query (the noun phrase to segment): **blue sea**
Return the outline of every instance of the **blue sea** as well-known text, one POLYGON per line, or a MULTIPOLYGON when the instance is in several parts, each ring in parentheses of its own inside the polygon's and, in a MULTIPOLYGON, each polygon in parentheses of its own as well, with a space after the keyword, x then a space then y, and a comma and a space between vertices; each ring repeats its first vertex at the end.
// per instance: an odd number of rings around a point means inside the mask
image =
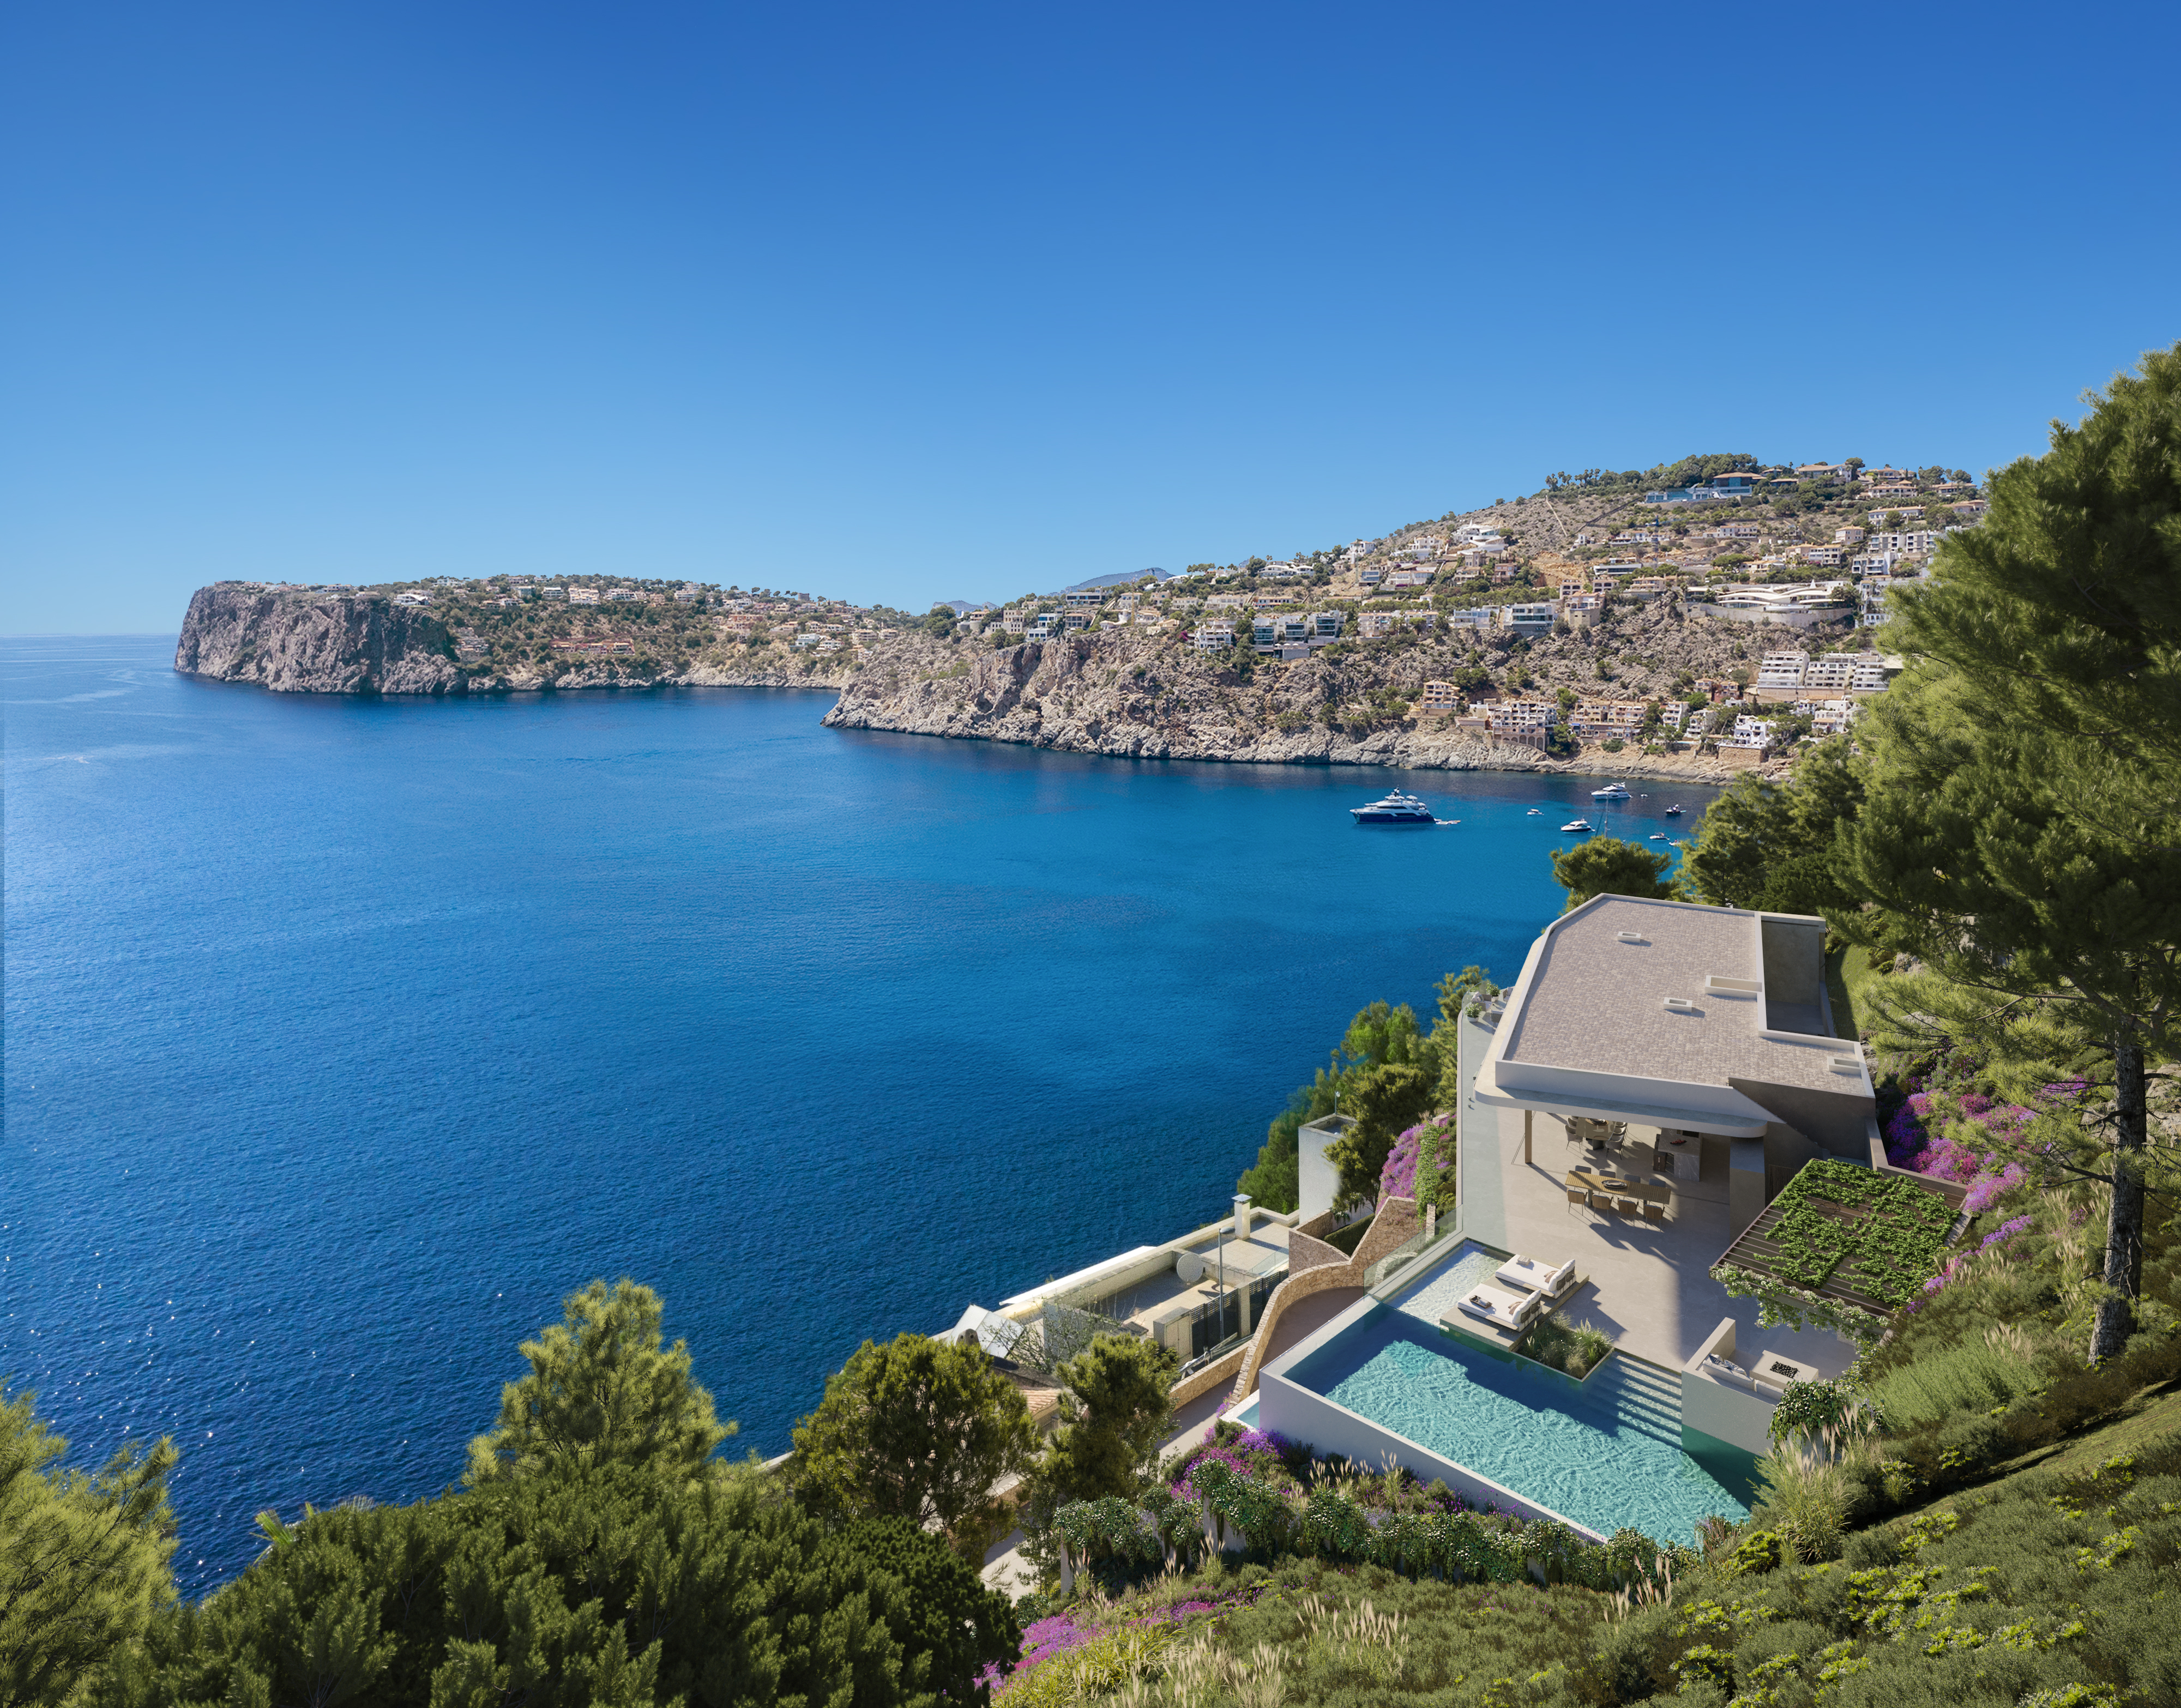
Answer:
POLYGON ((443 702, 285 696, 178 678, 157 637, 0 642, 6 707, 4 1170, 0 1170, 0 1380, 29 1389, 86 1465, 130 1439, 174 1435, 183 1587, 201 1593, 255 1554, 253 1513, 362 1496, 404 1501, 448 1485, 522 1363, 516 1348, 589 1278, 630 1275, 654 1286, 743 1448, 775 1454, 860 1340, 949 1325, 962 1310, 1219 1214, 1273 1116, 1368 1000, 1428 1009, 1438 976, 1473 961, 1507 981, 1560 901, 1546 857, 1572 812, 1626 835, 1692 824, 1714 791, 1662 785, 1618 807, 1589 801, 1593 780, 1125 761, 820 727, 829 694, 726 689, 443 702), (1359 830, 1345 809, 1397 785, 1414 788, 1456 828, 1359 830))

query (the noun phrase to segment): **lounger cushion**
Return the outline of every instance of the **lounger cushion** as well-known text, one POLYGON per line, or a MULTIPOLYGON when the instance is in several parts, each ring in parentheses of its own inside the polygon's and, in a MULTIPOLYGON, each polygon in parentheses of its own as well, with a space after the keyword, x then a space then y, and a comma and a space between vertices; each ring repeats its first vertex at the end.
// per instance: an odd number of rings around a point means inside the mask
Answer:
POLYGON ((1542 1309, 1543 1302, 1534 1292, 1512 1292, 1488 1284, 1478 1286, 1460 1301, 1460 1309, 1466 1314, 1506 1328, 1517 1329, 1527 1326, 1542 1309))
POLYGON ((1559 1292, 1574 1275, 1575 1264, 1571 1259, 1554 1269, 1539 1260, 1518 1253, 1498 1270, 1494 1279, 1510 1288, 1552 1294, 1559 1292))

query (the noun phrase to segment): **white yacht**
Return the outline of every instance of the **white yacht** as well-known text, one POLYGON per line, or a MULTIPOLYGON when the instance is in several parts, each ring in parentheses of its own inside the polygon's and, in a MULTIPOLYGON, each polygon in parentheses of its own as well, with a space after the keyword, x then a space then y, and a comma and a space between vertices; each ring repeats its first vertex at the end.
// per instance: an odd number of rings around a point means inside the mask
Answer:
POLYGON ((1592 798, 1596 801, 1626 801, 1632 798, 1630 791, 1623 785, 1616 782, 1598 790, 1592 791, 1592 798))
POLYGON ((1560 827, 1561 831, 1565 833, 1589 833, 1594 829, 1586 818, 1578 818, 1560 827))
POLYGON ((1356 823, 1361 824, 1432 824, 1435 821, 1426 803, 1413 795, 1397 791, 1363 807, 1350 809, 1356 823))

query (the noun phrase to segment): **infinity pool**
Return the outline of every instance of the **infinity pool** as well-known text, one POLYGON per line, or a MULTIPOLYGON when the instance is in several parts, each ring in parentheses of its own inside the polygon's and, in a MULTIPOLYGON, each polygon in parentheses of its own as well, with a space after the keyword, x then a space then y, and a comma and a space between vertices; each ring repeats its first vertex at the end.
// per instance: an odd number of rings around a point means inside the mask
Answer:
POLYGON ((1498 1258, 1471 1246, 1397 1303, 1382 1303, 1284 1372, 1287 1378, 1379 1427, 1604 1535, 1630 1527, 1660 1541, 1692 1543, 1698 1520, 1713 1513, 1737 1521, 1747 1517, 1754 1481, 1753 1456, 1700 1437, 1701 1460, 1683 1448, 1678 1374, 1615 1354, 1582 1385, 1452 1335, 1424 1315, 1444 1296, 1446 1314, 1481 1265, 1487 1275, 1498 1258))

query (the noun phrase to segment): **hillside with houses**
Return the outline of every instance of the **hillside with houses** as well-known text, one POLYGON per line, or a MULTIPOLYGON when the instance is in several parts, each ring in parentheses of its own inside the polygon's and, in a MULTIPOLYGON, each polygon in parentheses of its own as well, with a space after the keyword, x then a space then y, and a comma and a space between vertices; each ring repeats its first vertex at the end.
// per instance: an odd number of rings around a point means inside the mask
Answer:
POLYGON ((1803 741, 1845 730, 1898 666, 1871 646, 1892 587, 1919 578, 1946 532, 1975 526, 1985 503, 1961 470, 1836 463, 1771 466, 1726 455, 1641 471, 1554 476, 1538 493, 1321 551, 1023 597, 1003 606, 958 607, 954 625, 897 638, 860 659, 828 722, 1116 753, 1245 760, 1715 775, 1786 760, 1803 741))
POLYGON ((199 591, 184 625, 178 669, 299 691, 458 694, 682 685, 803 686, 840 691, 828 723, 1140 756, 1527 769, 1587 769, 1707 777, 1785 761, 1803 741, 1845 730, 1896 666, 1869 645, 1894 587, 1918 578, 1946 533, 1976 525, 1985 503, 1962 470, 1839 463, 1770 466, 1720 453, 1640 471, 1553 474, 1538 493, 1318 551, 1090 581, 994 605, 941 601, 921 615, 803 592, 621 576, 446 577, 367 586, 229 582, 199 591))

